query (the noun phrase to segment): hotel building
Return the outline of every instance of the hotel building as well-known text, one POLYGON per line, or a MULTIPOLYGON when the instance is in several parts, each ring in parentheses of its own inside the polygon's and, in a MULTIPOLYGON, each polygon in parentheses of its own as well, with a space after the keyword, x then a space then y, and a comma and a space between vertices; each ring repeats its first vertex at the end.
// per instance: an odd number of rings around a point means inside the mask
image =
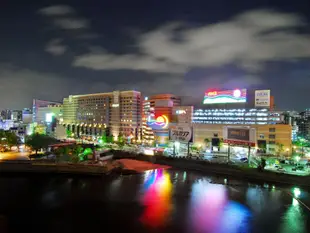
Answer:
POLYGON ((141 137, 141 93, 136 91, 112 91, 114 92, 79 95, 72 95, 67 98, 64 98, 63 103, 63 117, 64 123, 69 130, 77 136, 101 136, 106 128, 108 128, 112 135, 116 138, 121 134, 126 137, 134 138, 138 141, 141 137))

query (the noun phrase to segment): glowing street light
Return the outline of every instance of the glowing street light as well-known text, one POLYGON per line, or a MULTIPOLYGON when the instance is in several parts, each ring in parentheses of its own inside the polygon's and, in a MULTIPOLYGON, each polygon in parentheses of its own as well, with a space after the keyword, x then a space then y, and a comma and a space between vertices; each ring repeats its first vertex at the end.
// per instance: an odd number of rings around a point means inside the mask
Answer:
POLYGON ((294 188, 293 191, 294 197, 297 198, 300 196, 301 192, 299 188, 294 188))

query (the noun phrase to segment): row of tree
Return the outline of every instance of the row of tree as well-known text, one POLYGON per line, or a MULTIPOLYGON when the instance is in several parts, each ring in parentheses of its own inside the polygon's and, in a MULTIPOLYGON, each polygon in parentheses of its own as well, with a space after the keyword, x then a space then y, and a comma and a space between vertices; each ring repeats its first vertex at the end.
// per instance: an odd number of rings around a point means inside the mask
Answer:
POLYGON ((17 146, 19 142, 19 138, 14 132, 8 131, 0 130, 0 147, 3 148, 7 146, 11 149, 13 146, 17 146))

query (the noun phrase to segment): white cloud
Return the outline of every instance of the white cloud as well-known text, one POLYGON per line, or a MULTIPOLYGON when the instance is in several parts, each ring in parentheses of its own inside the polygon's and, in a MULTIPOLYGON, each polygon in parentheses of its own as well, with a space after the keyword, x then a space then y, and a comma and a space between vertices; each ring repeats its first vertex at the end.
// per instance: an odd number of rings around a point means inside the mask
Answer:
POLYGON ((173 23, 141 35, 137 40, 138 54, 124 54, 120 55, 104 52, 95 54, 91 53, 79 56, 75 58, 73 65, 98 70, 124 69, 135 70, 141 70, 153 72, 182 73, 191 68, 196 67, 213 67, 231 64, 236 64, 245 70, 254 71, 264 68, 264 63, 272 61, 289 61, 293 59, 310 58, 310 35, 299 34, 292 29, 306 25, 298 15, 278 12, 269 10, 255 10, 238 15, 230 20, 210 25, 193 28, 187 28, 179 23, 173 23), (175 41, 176 35, 179 40, 175 41))
POLYGON ((73 14, 75 13, 75 11, 72 7, 65 5, 53 5, 55 6, 51 6, 40 9, 39 12, 40 14, 48 16, 60 16, 64 15, 73 14))
POLYGON ((78 18, 62 18, 60 19, 55 19, 54 22, 55 25, 62 29, 72 30, 79 29, 83 29, 88 28, 89 24, 89 22, 87 20, 78 18))
POLYGON ((67 50, 67 46, 61 44, 62 40, 60 39, 54 39, 50 41, 47 45, 45 49, 45 51, 55 56, 63 55, 66 51, 67 50))
POLYGON ((88 20, 84 19, 85 18, 78 17, 76 12, 72 7, 65 5, 56 5, 54 6, 50 6, 39 10, 39 13, 48 17, 51 17, 52 21, 53 21, 54 25, 61 29, 71 30, 82 29, 86 29, 90 26, 88 20))

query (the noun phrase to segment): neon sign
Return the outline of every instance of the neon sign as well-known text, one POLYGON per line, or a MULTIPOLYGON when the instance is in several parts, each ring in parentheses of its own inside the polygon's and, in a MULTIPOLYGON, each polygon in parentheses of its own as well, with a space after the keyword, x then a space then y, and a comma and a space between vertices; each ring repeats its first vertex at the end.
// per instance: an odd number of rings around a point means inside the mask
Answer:
POLYGON ((166 129, 168 127, 169 123, 168 117, 166 115, 162 115, 158 117, 157 116, 156 120, 155 120, 148 122, 148 126, 152 128, 153 129, 166 129))
POLYGON ((205 93, 205 98, 204 96, 203 104, 216 104, 235 103, 245 103, 246 101, 246 97, 247 93, 246 89, 235 89, 235 90, 215 91, 209 91, 205 93))

